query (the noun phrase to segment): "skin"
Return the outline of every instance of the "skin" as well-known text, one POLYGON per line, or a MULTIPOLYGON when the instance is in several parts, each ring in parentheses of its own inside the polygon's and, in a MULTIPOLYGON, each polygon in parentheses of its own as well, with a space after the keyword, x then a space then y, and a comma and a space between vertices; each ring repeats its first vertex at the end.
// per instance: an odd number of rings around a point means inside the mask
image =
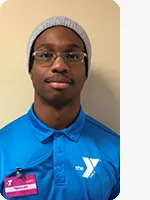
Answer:
MULTIPOLYGON (((80 99, 81 91, 86 80, 85 71, 85 63, 66 63, 60 55, 53 63, 51 66, 47 66, 44 64, 40 64, 34 61, 30 74, 34 89, 34 111, 37 117, 48 126, 58 130, 68 127, 76 118, 80 108, 80 99), (67 80, 70 83, 63 83, 67 80), (48 80, 53 82, 48 83, 48 80), (59 83, 57 82, 59 79, 59 83)), ((41 50, 48 50, 54 52, 71 52, 73 51, 84 52, 84 45, 81 39, 71 30, 65 27, 55 27, 48 29, 39 36, 36 41, 34 47, 34 51, 41 50)))

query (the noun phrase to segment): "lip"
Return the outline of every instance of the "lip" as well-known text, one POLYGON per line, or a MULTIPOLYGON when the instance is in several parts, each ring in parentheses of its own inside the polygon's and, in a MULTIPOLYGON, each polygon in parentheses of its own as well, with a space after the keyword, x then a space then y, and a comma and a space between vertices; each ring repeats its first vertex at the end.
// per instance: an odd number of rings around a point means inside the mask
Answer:
POLYGON ((51 78, 46 78, 45 81, 47 83, 55 82, 60 83, 66 83, 71 84, 72 82, 70 79, 61 77, 53 77, 51 78))
POLYGON ((66 89, 71 85, 69 83, 59 82, 52 82, 48 83, 52 88, 57 89, 66 89))
POLYGON ((70 85, 71 84, 73 83, 72 80, 68 79, 69 78, 57 77, 51 77, 53 78, 49 78, 45 79, 45 83, 49 84, 52 88, 57 89, 67 89, 70 85))

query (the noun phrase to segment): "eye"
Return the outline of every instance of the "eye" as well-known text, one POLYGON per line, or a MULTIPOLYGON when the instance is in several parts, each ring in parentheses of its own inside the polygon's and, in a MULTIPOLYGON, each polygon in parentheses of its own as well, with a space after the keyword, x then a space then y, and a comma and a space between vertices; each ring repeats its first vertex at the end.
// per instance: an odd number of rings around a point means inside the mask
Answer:
POLYGON ((53 53, 45 51, 46 52, 41 52, 39 53, 39 57, 45 59, 52 59, 53 57, 53 53))
POLYGON ((81 54, 77 52, 71 52, 66 54, 66 59, 69 61, 76 61, 80 60, 81 56, 81 54))

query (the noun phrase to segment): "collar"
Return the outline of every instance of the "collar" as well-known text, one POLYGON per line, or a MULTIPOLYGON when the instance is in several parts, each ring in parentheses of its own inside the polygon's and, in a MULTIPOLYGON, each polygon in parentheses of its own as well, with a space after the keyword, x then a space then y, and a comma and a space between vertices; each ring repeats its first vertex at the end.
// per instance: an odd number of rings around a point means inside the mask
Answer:
POLYGON ((32 104, 27 114, 29 121, 29 123, 34 130, 35 130, 37 137, 41 142, 45 140, 49 137, 53 135, 54 133, 58 132, 62 134, 63 134, 70 139, 75 142, 77 142, 80 137, 85 121, 86 115, 82 109, 82 106, 80 106, 80 110, 74 122, 67 128, 61 130, 57 130, 50 127, 49 127, 37 118, 33 110, 33 108, 34 104, 32 104))

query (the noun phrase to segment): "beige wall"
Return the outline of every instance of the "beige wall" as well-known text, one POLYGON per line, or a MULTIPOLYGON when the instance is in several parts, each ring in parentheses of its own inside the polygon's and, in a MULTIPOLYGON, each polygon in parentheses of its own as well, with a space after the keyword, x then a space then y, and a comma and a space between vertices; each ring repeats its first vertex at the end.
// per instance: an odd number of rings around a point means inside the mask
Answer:
POLYGON ((62 0, 7 0, 0 9, 0 128, 11 121, 23 114, 28 110, 33 99, 33 89, 27 72, 26 59, 26 46, 29 35, 35 26, 42 20, 53 15, 66 15, 79 22, 87 31, 91 40, 93 49, 93 55, 91 73, 83 91, 82 100, 84 110, 89 114, 119 133, 119 113, 120 115, 119 106, 120 98, 119 89, 119 72, 119 55, 120 51, 119 46, 120 46, 119 31, 120 30, 119 23, 120 18, 119 15, 120 10, 116 3, 111 0, 62 0))

